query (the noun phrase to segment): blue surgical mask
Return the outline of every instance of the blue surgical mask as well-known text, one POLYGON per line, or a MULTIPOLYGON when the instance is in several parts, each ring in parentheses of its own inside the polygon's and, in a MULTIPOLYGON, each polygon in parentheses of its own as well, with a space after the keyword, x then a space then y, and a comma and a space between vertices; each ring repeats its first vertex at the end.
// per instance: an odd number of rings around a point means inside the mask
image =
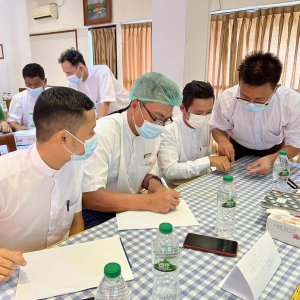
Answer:
POLYGON ((94 151, 97 146, 98 142, 98 138, 97 134, 95 134, 89 139, 84 142, 80 141, 79 139, 69 132, 70 131, 64 130, 68 133, 79 142, 83 144, 84 146, 85 153, 82 155, 75 154, 65 147, 64 147, 68 152, 72 154, 71 156, 71 160, 74 161, 81 161, 86 159, 90 157, 94 151))
POLYGON ((242 107, 247 111, 255 113, 261 112, 268 107, 266 106, 268 105, 257 105, 253 103, 242 103, 242 107))
MULTIPOLYGON (((146 139, 154 139, 159 136, 162 132, 164 128, 163 126, 152 123, 144 119, 143 123, 141 127, 138 127, 135 122, 135 118, 133 114, 133 116, 134 123, 137 131, 140 136, 146 139)), ((144 118, 143 114, 141 110, 140 106, 139 106, 141 113, 143 117, 144 118)))
POLYGON ((39 97, 44 90, 44 88, 43 87, 39 87, 34 89, 28 88, 27 87, 27 91, 29 95, 35 98, 39 97))
POLYGON ((79 66, 78 66, 75 74, 68 76, 67 75, 67 79, 68 79, 70 83, 77 85, 81 82, 82 82, 82 77, 78 78, 80 77, 77 77, 77 73, 79 68, 79 66))

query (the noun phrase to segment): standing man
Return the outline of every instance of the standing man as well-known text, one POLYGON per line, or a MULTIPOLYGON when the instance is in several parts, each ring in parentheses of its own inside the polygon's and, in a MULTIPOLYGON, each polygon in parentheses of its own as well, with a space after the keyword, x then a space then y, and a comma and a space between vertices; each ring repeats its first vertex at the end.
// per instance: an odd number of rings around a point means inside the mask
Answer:
POLYGON ((86 94, 89 98, 93 100, 98 114, 98 118, 100 118, 113 113, 124 111, 130 105, 128 92, 119 81, 117 81, 110 69, 105 65, 96 65, 88 68, 81 53, 73 48, 71 48, 62 53, 58 61, 61 65, 63 71, 66 75, 69 82, 69 87, 82 92, 86 94))
POLYGON ((211 134, 210 121, 215 97, 213 89, 210 83, 201 81, 194 80, 186 85, 183 90, 183 101, 180 107, 182 113, 174 117, 174 122, 166 126, 165 130, 162 134, 160 147, 158 155, 158 164, 163 176, 171 186, 177 185, 185 182, 199 176, 206 174, 211 171, 211 166, 217 167, 221 171, 230 171, 230 162, 226 156, 211 156, 209 146, 210 146, 211 134))
POLYGON ((89 157, 95 148, 97 140, 94 130, 96 120, 93 102, 84 94, 65 87, 47 89, 38 99, 34 109, 34 121, 36 125, 36 132, 37 142, 28 149, 9 153, 0 157, 0 282, 11 276, 18 265, 24 266, 26 263, 21 252, 40 250, 84 229, 81 211, 82 187, 82 163, 78 161, 89 157))
POLYGON ((146 210, 161 213, 166 213, 176 208, 179 203, 179 193, 163 186, 158 176, 157 155, 160 141, 159 137, 163 130, 165 125, 171 123, 173 107, 181 104, 182 96, 177 84, 165 76, 159 73, 152 72, 144 75, 137 79, 130 95, 131 103, 129 109, 121 114, 115 114, 99 120, 95 129, 99 137, 98 145, 94 153, 86 162, 84 167, 83 194, 83 206, 88 209, 83 211, 86 227, 90 227, 105 220, 105 213, 113 213, 131 210, 146 210), (148 194, 138 194, 142 188, 148 189, 148 194))
POLYGON ((300 153, 300 97, 299 93, 289 88, 278 85, 282 70, 282 64, 276 56, 270 53, 253 52, 246 56, 239 67, 239 85, 235 86, 224 91, 220 96, 214 105, 212 122, 213 136, 218 144, 219 154, 227 156, 232 162, 246 155, 256 155, 261 157, 247 167, 249 173, 267 174, 278 156, 279 150, 287 150, 289 159, 300 153))
POLYGON ((33 121, 33 112, 36 101, 39 96, 45 89, 47 82, 45 75, 44 69, 38 64, 34 63, 30 63, 23 68, 22 73, 24 80, 26 88, 27 89, 15 95, 12 99, 9 110, 8 118, 8 122, 11 127, 13 131, 26 130, 35 127, 33 121))

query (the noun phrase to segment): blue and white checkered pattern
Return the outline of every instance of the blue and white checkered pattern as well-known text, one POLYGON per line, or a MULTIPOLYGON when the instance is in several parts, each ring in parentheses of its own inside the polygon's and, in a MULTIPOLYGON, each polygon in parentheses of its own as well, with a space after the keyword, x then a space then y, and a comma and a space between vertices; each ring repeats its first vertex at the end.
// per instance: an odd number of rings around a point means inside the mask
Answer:
MULTIPOLYGON (((181 265, 179 275, 181 294, 181 299, 238 299, 219 287, 219 283, 233 268, 236 264, 264 233, 267 216, 264 209, 260 207, 260 202, 270 190, 272 185, 272 176, 250 175, 244 168, 254 159, 250 157, 246 157, 235 163, 232 173, 238 194, 238 203, 236 221, 236 233, 234 238, 239 244, 238 254, 237 258, 232 258, 181 248, 181 265)), ((187 233, 190 232, 215 236, 216 202, 216 196, 223 174, 219 172, 215 172, 209 175, 199 178, 178 188, 183 199, 188 203, 199 222, 199 226, 175 228, 175 233, 182 244, 187 233)), ((152 285, 151 258, 151 244, 156 234, 156 230, 132 230, 119 232, 131 264, 135 279, 127 283, 134 299, 149 299, 151 295, 152 285)), ((289 299, 295 289, 300 282, 300 249, 283 243, 279 241, 275 241, 282 260, 281 265, 267 286, 260 299, 289 299)), ((84 232, 61 243, 60 246, 89 241, 114 235, 118 232, 115 218, 84 232)), ((0 284, 0 299, 13 299, 16 290, 17 274, 7 282, 0 284)), ((95 288, 72 294, 60 296, 52 299, 82 299, 94 296, 95 288)), ((296 165, 292 170, 297 171, 296 165)))

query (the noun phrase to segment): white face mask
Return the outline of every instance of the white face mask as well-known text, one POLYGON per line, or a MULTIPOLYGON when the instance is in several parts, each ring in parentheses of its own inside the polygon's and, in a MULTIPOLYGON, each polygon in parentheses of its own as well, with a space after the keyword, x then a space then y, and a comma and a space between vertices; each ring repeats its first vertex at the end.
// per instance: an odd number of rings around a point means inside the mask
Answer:
POLYGON ((200 115, 190 114, 189 120, 187 120, 191 127, 192 127, 196 129, 200 129, 207 126, 211 118, 211 114, 205 115, 206 116, 200 115))

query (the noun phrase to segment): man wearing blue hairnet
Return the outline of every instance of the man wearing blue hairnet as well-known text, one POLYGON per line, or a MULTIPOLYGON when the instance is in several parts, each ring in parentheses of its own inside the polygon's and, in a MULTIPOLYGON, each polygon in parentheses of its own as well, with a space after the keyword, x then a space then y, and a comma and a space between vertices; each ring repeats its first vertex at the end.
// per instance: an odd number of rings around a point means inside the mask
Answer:
POLYGON ((181 104, 182 96, 177 84, 160 73, 150 72, 138 78, 130 94, 131 104, 127 111, 102 118, 98 120, 95 130, 99 135, 98 145, 94 153, 85 163, 83 185, 83 205, 87 209, 83 211, 86 228, 96 225, 105 220, 107 216, 102 213, 113 213, 131 210, 146 210, 161 213, 166 213, 176 208, 179 203, 180 194, 176 191, 163 186, 158 176, 157 155, 160 141, 159 137, 165 125, 171 123, 173 107, 181 104), (148 189, 148 194, 138 194, 142 188, 148 189))

